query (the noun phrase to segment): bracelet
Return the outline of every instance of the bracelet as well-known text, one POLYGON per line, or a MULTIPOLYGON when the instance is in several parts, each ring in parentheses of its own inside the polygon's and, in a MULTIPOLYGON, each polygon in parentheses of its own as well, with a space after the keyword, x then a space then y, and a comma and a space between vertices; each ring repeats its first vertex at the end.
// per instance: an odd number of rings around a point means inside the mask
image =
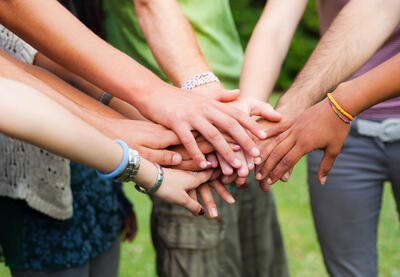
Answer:
POLYGON ((220 83, 220 81, 216 75, 212 72, 206 72, 198 74, 197 74, 193 76, 193 77, 186 81, 184 83, 181 87, 181 89, 189 91, 199 86, 210 83, 215 82, 220 83))
POLYGON ((348 113, 338 104, 330 93, 327 94, 327 95, 330 101, 331 101, 338 111, 339 111, 351 121, 355 120, 354 119, 354 117, 348 113))
POLYGON ((120 175, 124 170, 127 166, 129 157, 129 148, 127 144, 124 141, 120 140, 113 140, 117 143, 120 144, 123 150, 123 157, 121 162, 117 168, 113 171, 110 173, 103 173, 97 170, 96 171, 99 176, 106 179, 111 179, 116 177, 120 175))
POLYGON ((336 114, 344 123, 349 124, 350 124, 350 121, 347 120, 343 117, 342 116, 339 112, 335 107, 331 100, 328 97, 328 101, 329 101, 331 107, 336 114))
POLYGON ((146 189, 142 188, 140 185, 136 184, 135 185, 136 190, 142 193, 147 194, 152 194, 156 192, 160 187, 163 181, 164 175, 163 169, 159 164, 155 163, 153 163, 157 168, 158 172, 157 177, 157 179, 153 187, 146 189))
POLYGON ((103 92, 99 99, 99 102, 103 103, 103 104, 108 106, 113 97, 113 96, 107 93, 108 92, 103 92))
POLYGON ((140 156, 138 152, 138 151, 129 148, 129 154, 128 163, 124 171, 120 175, 113 179, 113 181, 118 182, 129 182, 134 180, 137 174, 140 167, 140 156))

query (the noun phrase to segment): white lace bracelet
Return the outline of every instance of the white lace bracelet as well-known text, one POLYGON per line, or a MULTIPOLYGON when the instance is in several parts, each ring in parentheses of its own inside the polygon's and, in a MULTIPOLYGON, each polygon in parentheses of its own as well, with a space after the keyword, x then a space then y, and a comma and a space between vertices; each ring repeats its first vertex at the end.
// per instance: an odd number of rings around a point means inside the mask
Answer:
POLYGON ((206 72, 198 74, 197 74, 193 76, 193 77, 186 81, 184 83, 181 87, 181 89, 189 91, 199 86, 210 83, 215 82, 220 83, 220 81, 216 75, 212 72, 206 72))

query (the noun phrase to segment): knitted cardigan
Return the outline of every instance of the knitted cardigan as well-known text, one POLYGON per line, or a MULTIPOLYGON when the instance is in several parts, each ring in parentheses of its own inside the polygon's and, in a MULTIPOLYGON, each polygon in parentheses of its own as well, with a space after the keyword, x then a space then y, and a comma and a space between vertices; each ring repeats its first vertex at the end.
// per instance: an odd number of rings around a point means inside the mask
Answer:
MULTIPOLYGON (((0 196, 6 196, 12 198, 25 200, 30 207, 56 219, 67 219, 71 217, 73 213, 72 202, 72 195, 70 187, 70 174, 69 161, 60 157, 51 154, 46 151, 21 141, 6 136, 0 133, 0 196)), ((6 52, 16 58, 24 62, 32 64, 37 53, 37 51, 0 24, 0 49, 6 52)))

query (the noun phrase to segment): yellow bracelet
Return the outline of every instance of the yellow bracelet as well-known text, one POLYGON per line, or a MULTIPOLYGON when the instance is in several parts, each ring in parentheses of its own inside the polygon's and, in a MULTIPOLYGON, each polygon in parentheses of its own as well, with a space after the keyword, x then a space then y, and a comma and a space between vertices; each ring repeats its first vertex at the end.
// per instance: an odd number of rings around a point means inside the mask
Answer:
POLYGON ((345 116, 352 121, 354 120, 354 117, 345 111, 334 99, 330 93, 327 94, 328 97, 334 105, 336 108, 338 110, 345 116))

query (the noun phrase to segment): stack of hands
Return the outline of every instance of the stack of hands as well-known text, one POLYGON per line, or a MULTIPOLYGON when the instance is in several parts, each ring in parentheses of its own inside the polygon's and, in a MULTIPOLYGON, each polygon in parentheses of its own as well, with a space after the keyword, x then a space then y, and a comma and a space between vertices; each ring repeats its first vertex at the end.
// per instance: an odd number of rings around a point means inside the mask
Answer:
POLYGON ((166 167, 164 184, 154 195, 169 202, 181 205, 189 210, 195 215, 203 215, 204 211, 197 198, 199 194, 210 217, 217 217, 218 213, 211 188, 228 204, 233 204, 235 200, 226 186, 233 183, 241 190, 247 186, 246 178, 253 169, 263 191, 269 191, 269 187, 278 180, 287 181, 296 162, 306 153, 319 148, 327 150, 318 175, 322 184, 330 168, 347 134, 348 126, 336 119, 325 100, 309 109, 298 114, 285 112, 281 114, 274 110, 270 104, 250 98, 238 99, 239 91, 230 91, 219 88, 214 89, 208 87, 186 92, 187 106, 176 107, 169 116, 170 120, 162 124, 168 128, 151 122, 126 120, 126 125, 119 134, 124 133, 127 137, 122 137, 131 147, 138 150, 142 157, 166 167), (128 136, 130 128, 136 136, 128 136))

